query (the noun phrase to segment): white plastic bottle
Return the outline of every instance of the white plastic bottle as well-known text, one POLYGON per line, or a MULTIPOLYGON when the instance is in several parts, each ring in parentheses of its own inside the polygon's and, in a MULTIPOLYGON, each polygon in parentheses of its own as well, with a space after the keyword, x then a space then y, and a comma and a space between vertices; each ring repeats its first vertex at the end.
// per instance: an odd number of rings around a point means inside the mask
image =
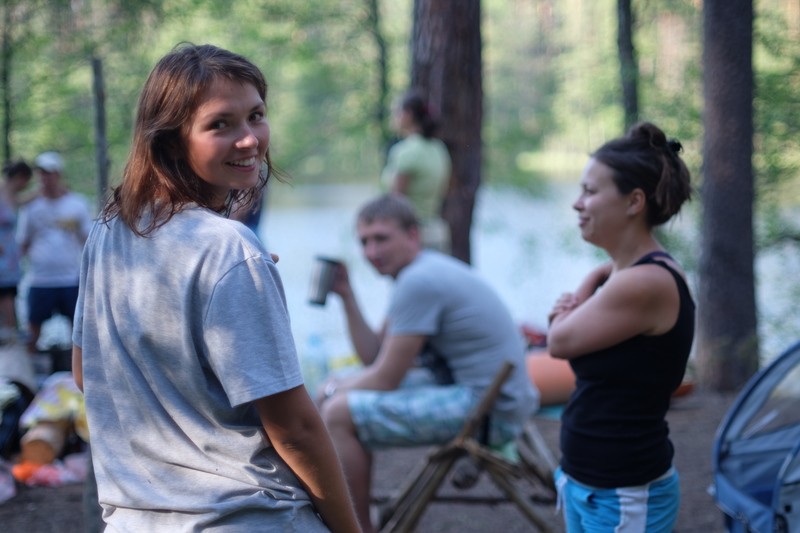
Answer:
POLYGON ((305 348, 300 355, 301 368, 303 375, 306 387, 313 400, 317 398, 320 388, 327 377, 329 372, 329 365, 328 354, 321 335, 313 333, 308 336, 305 348))

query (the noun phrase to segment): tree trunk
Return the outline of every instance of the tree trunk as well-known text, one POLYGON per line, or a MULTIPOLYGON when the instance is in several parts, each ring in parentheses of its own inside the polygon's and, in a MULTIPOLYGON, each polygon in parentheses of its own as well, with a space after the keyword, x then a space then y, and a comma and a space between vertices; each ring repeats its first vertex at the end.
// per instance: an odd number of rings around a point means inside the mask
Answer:
POLYGON ((377 59, 378 75, 377 85, 378 91, 375 107, 375 121, 381 136, 381 145, 384 146, 388 143, 391 137, 386 120, 387 115, 387 101, 389 89, 388 75, 389 65, 388 54, 386 41, 381 28, 380 12, 378 0, 367 0, 367 24, 368 30, 373 36, 378 53, 377 59))
POLYGON ((752 0, 704 0, 704 91, 705 109, 704 160, 702 192, 703 206, 699 271, 697 353, 699 378, 702 385, 721 391, 737 390, 758 369, 758 343, 755 293, 753 220, 754 182, 752 161, 753 147, 753 79, 752 56, 753 14, 752 0))
POLYGON ((633 41, 633 14, 631 6, 631 0, 618 0, 618 52, 620 63, 621 84, 622 88, 624 115, 624 132, 638 121, 638 91, 639 73, 633 41))
POLYGON ((2 47, 0 70, 0 90, 3 96, 2 106, 3 112, 2 137, 3 161, 8 162, 12 156, 11 152, 10 137, 11 129, 12 125, 10 84, 11 74, 10 76, 13 53, 11 33, 12 19, 11 15, 12 5, 5 5, 3 10, 2 47))
POLYGON ((442 137, 451 152, 453 171, 442 214, 451 227, 452 255, 467 262, 471 260, 470 233, 477 191, 481 181, 482 147, 481 133, 483 110, 480 0, 414 0, 411 85, 428 96, 431 104, 440 110, 442 122, 442 137))
POLYGON ((105 103, 105 93, 103 73, 103 64, 101 59, 97 57, 92 57, 93 84, 95 103, 95 150, 97 169, 97 198, 98 210, 102 209, 105 204, 108 188, 108 173, 109 167, 107 141, 105 103))

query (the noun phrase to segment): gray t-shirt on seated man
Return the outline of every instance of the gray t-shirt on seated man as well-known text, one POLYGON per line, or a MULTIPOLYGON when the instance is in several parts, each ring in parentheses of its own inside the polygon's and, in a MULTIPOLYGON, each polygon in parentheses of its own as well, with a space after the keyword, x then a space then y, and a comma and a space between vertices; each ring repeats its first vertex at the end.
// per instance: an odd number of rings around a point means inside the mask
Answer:
POLYGON ((397 276, 387 316, 388 335, 414 334, 428 336, 428 349, 444 359, 455 383, 473 387, 478 394, 482 394, 498 372, 503 361, 510 361, 516 367, 502 389, 492 415, 517 424, 532 414, 538 407, 539 400, 538 393, 529 380, 525 367, 525 351, 523 339, 508 310, 495 292, 465 263, 435 251, 424 250, 397 276))

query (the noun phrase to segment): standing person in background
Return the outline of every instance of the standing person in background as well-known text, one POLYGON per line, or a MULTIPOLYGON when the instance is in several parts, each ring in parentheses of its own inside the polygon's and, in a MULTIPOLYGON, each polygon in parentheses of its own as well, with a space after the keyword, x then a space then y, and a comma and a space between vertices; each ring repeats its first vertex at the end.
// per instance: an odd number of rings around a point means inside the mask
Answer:
POLYGON ((672 464, 673 450, 665 418, 672 394, 681 383, 693 341, 695 307, 682 269, 653 236, 653 228, 671 220, 691 194, 690 173, 679 155, 681 145, 650 123, 636 124, 625 137, 609 141, 592 154, 581 179, 582 192, 573 207, 578 213, 582 239, 606 251, 612 260, 589 274, 574 294, 562 294, 550 314, 548 345, 551 355, 569 360, 577 379, 577 387, 563 413, 561 432, 561 466, 556 475, 568 533, 611 531, 626 533, 671 533, 678 514, 680 496, 678 476, 672 464))
POLYGON ((435 249, 446 253, 450 253, 450 231, 447 222, 441 218, 441 211, 451 172, 451 161, 447 147, 442 141, 434 136, 439 125, 425 100, 417 92, 408 92, 393 109, 393 127, 401 139, 389 149, 386 165, 381 178, 384 188, 390 192, 406 196, 413 206, 420 221, 421 240, 423 247, 435 249))
POLYGON ((20 261, 21 255, 20 248, 16 240, 17 212, 18 208, 22 202, 21 194, 31 181, 33 171, 23 160, 6 163, 3 169, 3 181, 0 185, 0 344, 16 341, 18 324, 16 310, 17 287, 22 277, 22 273, 20 261))
POLYGON ((29 333, 28 351, 35 354, 43 323, 57 312, 71 320, 74 314, 78 291, 78 281, 82 249, 90 228, 92 219, 86 198, 69 190, 61 177, 65 165, 59 153, 48 151, 36 157, 34 166, 41 180, 39 196, 20 209, 17 237, 23 255, 28 257, 26 277, 30 287, 27 300, 29 333))
POLYGON ((105 521, 113 531, 169 531, 286 532, 359 531, 339 461, 317 409, 305 389, 295 349, 282 284, 274 261, 251 231, 226 216, 239 201, 246 205, 266 184, 273 169, 269 155, 270 129, 266 116, 267 84, 260 70, 244 57, 214 46, 182 44, 161 59, 150 74, 140 96, 130 155, 121 183, 93 227, 84 251, 73 337, 73 373, 84 392, 99 499, 105 521))

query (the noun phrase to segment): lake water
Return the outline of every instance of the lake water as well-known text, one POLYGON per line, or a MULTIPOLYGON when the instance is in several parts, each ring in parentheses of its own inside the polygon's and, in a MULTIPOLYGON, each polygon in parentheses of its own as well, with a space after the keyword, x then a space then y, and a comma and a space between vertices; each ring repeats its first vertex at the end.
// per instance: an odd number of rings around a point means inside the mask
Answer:
MULTIPOLYGON (((538 197, 514 190, 482 187, 478 195, 472 232, 473 265, 506 303, 516 321, 544 328, 547 314, 561 292, 573 290, 588 270, 605 260, 605 255, 581 239, 577 225, 577 216, 570 206, 579 190, 576 184, 554 184, 545 195, 538 197)), ((352 352, 346 336, 344 316, 337 296, 330 296, 325 307, 307 304, 307 296, 314 255, 339 257, 348 264, 353 285, 365 316, 372 325, 378 326, 384 314, 392 282, 377 275, 363 258, 354 233, 354 217, 359 207, 378 193, 377 188, 364 185, 298 186, 275 183, 271 189, 267 210, 262 220, 261 235, 269 250, 280 255, 279 267, 284 283, 297 344, 301 354, 310 335, 320 335, 333 356, 352 352)), ((762 354, 768 361, 796 339, 798 283, 787 282, 785 273, 800 269, 800 257, 795 246, 761 255, 756 265, 762 354)), ((691 209, 665 229, 689 241, 688 249, 695 245, 697 230, 691 209)), ((690 272, 690 286, 697 282, 690 272)), ((684 257, 687 264, 692 262, 693 257, 684 257)))
MULTIPOLYGON (((346 335, 344 317, 338 297, 331 295, 324 307, 308 304, 307 299, 314 257, 320 255, 340 258, 348 264, 352 282, 366 319, 377 328, 383 317, 391 288, 391 280, 377 275, 363 258, 354 233, 354 217, 359 207, 378 193, 377 187, 361 185, 300 186, 273 182, 259 233, 269 250, 280 255, 278 266, 284 284, 296 342, 302 356, 311 336, 320 336, 326 351, 335 357, 350 355, 352 350, 346 335)), ((546 328, 546 315, 561 292, 573 290, 587 271, 605 259, 604 254, 581 240, 572 203, 578 191, 577 184, 557 184, 540 198, 514 190, 483 187, 478 194, 472 233, 473 265, 506 303, 517 322, 546 328)), ((759 256, 757 265, 762 353, 766 361, 795 341, 800 283, 787 278, 786 273, 800 270, 800 257, 794 245, 759 256)), ((690 241, 696 237, 697 230, 690 213, 667 228, 690 241)), ((43 334, 69 337, 62 324, 50 326, 43 334)), ((696 284, 690 272, 690 286, 696 284)))

